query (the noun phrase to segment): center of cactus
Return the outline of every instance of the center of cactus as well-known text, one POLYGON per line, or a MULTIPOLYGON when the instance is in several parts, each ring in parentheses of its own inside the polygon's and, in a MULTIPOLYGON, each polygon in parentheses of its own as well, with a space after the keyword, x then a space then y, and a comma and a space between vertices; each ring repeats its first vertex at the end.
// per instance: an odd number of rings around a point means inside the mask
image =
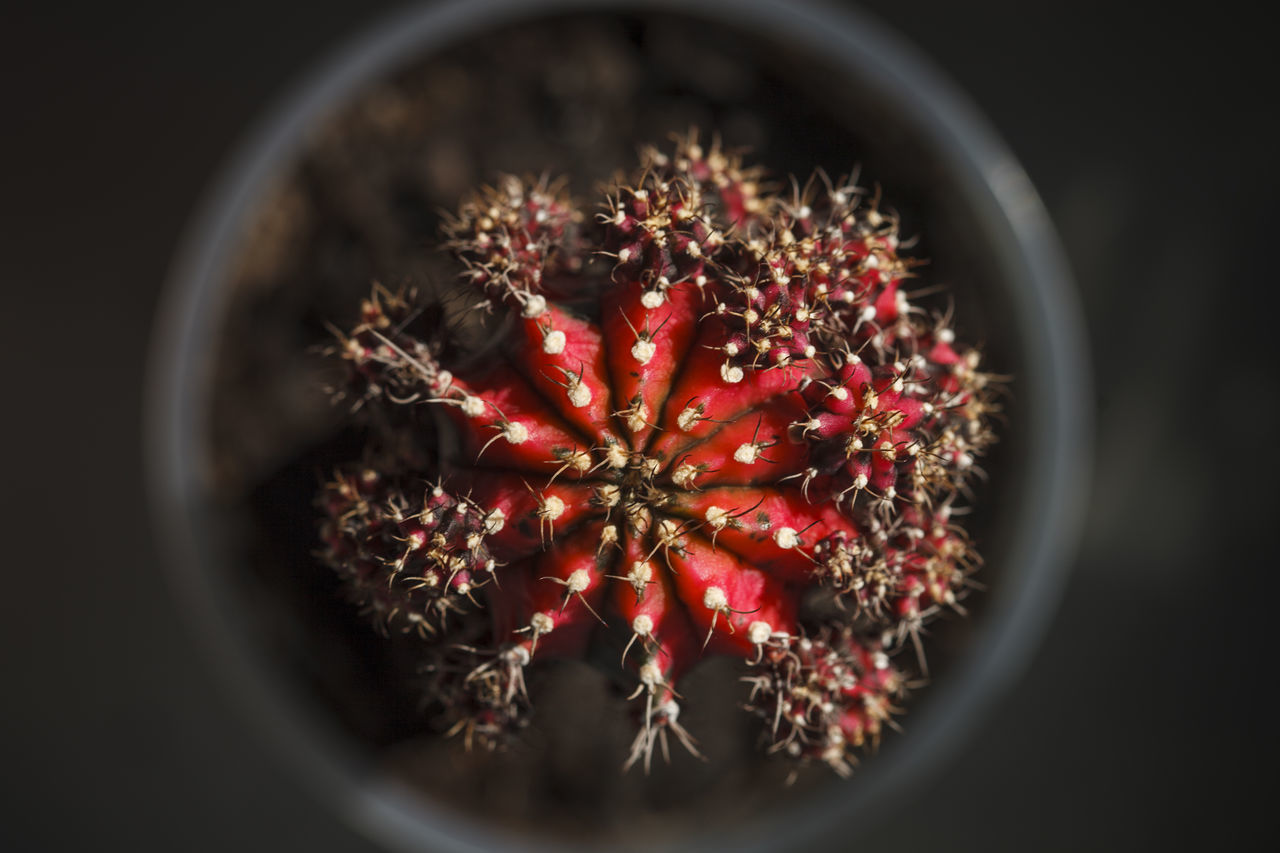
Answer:
POLYGON ((441 680, 437 698, 469 740, 494 745, 525 718, 524 671, 536 659, 586 657, 593 644, 614 643, 644 702, 640 732, 628 763, 644 758, 671 733, 693 751, 694 740, 679 724, 678 680, 707 653, 735 654, 751 667, 749 705, 766 720, 774 748, 848 772, 850 749, 877 738, 906 682, 888 656, 910 639, 920 650, 919 625, 960 599, 976 559, 951 512, 991 435, 992 387, 975 350, 957 346, 947 317, 913 306, 906 289, 913 263, 899 255, 898 221, 853 183, 817 177, 789 198, 769 194, 737 160, 686 138, 672 156, 649 150, 639 171, 613 191, 593 223, 553 185, 510 179, 469 199, 446 230, 481 306, 509 316, 501 347, 486 358, 446 365, 446 340, 410 332, 417 307, 406 297, 376 291, 340 348, 353 376, 349 391, 370 408, 429 404, 442 413, 458 449, 425 470, 400 462, 340 475, 326 489, 325 555, 381 624, 418 630, 441 658, 458 655, 457 626, 483 615, 489 651, 466 645, 472 660, 441 680))

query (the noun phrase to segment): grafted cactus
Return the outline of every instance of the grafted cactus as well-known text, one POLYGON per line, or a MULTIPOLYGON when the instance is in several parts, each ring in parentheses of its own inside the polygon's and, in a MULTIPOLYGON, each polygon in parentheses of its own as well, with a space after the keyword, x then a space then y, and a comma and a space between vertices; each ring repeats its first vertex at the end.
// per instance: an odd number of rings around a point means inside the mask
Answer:
POLYGON ((576 207, 559 186, 508 178, 466 200, 447 226, 448 245, 462 264, 467 309, 485 311, 497 345, 472 358, 444 332, 417 332, 420 308, 412 296, 375 290, 356 326, 335 347, 349 370, 345 396, 381 414, 384 431, 433 435, 426 457, 383 450, 329 482, 322 493, 324 558, 347 579, 353 597, 385 628, 417 632, 436 674, 434 697, 469 744, 497 746, 527 719, 526 670, 547 659, 587 657, 593 646, 612 644, 638 701, 638 734, 626 764, 645 764, 673 738, 696 753, 696 738, 681 725, 679 682, 705 654, 734 655, 747 667, 740 702, 762 719, 765 742, 773 751, 847 772, 858 748, 876 742, 903 695, 910 670, 924 665, 919 626, 963 597, 978 559, 952 514, 991 438, 998 383, 979 368, 979 351, 957 344, 947 316, 914 305, 906 288, 914 263, 900 253, 897 219, 854 182, 817 175, 801 188, 777 195, 735 157, 688 137, 667 154, 651 148, 593 216, 576 207), (893 653, 913 644, 917 653, 896 665, 893 653), (427 408, 439 417, 394 419, 427 408))

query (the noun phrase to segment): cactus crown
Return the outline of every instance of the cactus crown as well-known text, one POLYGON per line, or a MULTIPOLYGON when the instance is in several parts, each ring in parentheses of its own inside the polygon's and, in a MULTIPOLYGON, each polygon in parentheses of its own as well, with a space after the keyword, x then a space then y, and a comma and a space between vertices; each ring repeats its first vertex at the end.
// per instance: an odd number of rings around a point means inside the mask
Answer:
POLYGON ((674 739, 696 753, 696 741, 680 724, 679 680, 706 653, 738 655, 749 669, 742 699, 760 719, 768 748, 847 773, 857 748, 876 742, 905 690, 907 669, 891 657, 904 644, 921 649, 919 626, 946 607, 958 610, 978 558, 952 514, 992 436, 999 382, 981 370, 978 350, 957 344, 947 316, 914 305, 906 288, 916 262, 901 254, 897 218, 854 181, 822 175, 779 194, 731 154, 690 135, 668 152, 646 149, 637 170, 615 185, 594 217, 574 205, 560 184, 506 178, 468 198, 445 226, 449 247, 461 262, 470 305, 508 318, 499 347, 480 363, 450 358, 447 335, 411 332, 418 308, 412 296, 375 289, 354 328, 333 348, 349 369, 345 397, 384 412, 430 405, 454 446, 426 464, 386 453, 336 475, 322 490, 324 556, 382 629, 418 632, 438 677, 435 698, 468 745, 497 746, 523 724, 529 704, 524 672, 538 660, 585 656, 592 645, 613 643, 638 699, 639 732, 626 764, 649 764, 654 748, 674 739))

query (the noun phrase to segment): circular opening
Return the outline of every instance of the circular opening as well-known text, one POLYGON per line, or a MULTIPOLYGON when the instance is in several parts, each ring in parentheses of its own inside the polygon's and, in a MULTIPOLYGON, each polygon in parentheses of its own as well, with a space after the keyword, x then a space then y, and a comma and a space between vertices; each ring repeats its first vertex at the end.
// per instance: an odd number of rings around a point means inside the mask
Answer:
POLYGON ((1075 522, 1085 414, 1079 337, 1052 235, 1022 173, 952 94, 873 25, 855 18, 830 19, 793 4, 747 3, 729 12, 712 3, 558 11, 539 14, 513 3, 458 3, 409 14, 360 41, 305 86, 245 150, 192 235, 171 282, 171 304, 158 330, 154 381, 156 506, 182 594, 242 701, 314 784, 362 825, 398 846, 432 848, 551 839, 643 846, 661 842, 751 847, 785 814, 808 808, 810 829, 873 812, 945 751, 1037 638, 1075 522), (440 210, 453 208, 461 192, 502 172, 566 174, 579 197, 634 161, 635 148, 693 128, 716 133, 779 177, 861 169, 862 182, 878 184, 931 264, 924 281, 947 286, 962 337, 982 342, 989 363, 1015 377, 1002 442, 988 460, 992 481, 981 489, 971 530, 987 562, 969 620, 946 619, 931 630, 932 685, 913 695, 904 727, 845 784, 812 772, 790 789, 781 785, 787 771, 751 750, 749 721, 711 710, 732 710, 736 671, 711 663, 691 690, 689 728, 713 733, 709 766, 682 759, 646 778, 617 772, 629 736, 622 704, 586 669, 562 666, 547 674, 536 699, 546 738, 507 758, 465 757, 434 734, 415 708, 410 649, 376 636, 343 600, 331 572, 314 559, 316 476, 358 455, 357 437, 322 392, 325 366, 313 348, 328 339, 327 322, 344 322, 374 279, 392 285, 448 281, 457 271, 435 251, 440 210))

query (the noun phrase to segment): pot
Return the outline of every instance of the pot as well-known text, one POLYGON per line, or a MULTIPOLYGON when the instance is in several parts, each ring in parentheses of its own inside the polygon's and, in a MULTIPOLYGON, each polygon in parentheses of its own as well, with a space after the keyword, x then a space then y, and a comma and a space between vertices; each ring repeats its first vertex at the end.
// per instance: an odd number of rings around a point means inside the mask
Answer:
MULTIPOLYGON (((402 12, 356 39, 310 75, 251 133, 215 183, 176 257, 155 331, 150 388, 150 478, 156 529, 168 551, 174 590, 227 687, 265 736, 325 804, 375 840, 399 850, 560 849, 575 843, 622 849, 776 849, 835 833, 866 832, 942 765, 1028 662, 1052 614, 1079 524, 1089 462, 1089 395, 1080 316, 1053 228, 1025 173, 965 99, 921 58, 865 16, 782 2, 472 2, 440 3, 402 12), (743 759, 710 772, 683 766, 652 783, 618 781, 589 748, 561 757, 548 794, 536 758, 470 760, 422 743, 410 694, 389 684, 407 670, 395 643, 385 648, 350 613, 314 557, 314 514, 308 498, 319 470, 355 453, 340 416, 319 393, 324 367, 307 349, 323 340, 323 321, 347 316, 370 277, 445 275, 437 262, 403 250, 430 240, 434 204, 501 169, 517 172, 557 165, 583 183, 629 162, 632 148, 692 125, 713 127, 779 174, 852 168, 883 186, 933 262, 929 278, 948 285, 965 338, 982 341, 988 362, 1014 379, 1007 421, 970 527, 987 562, 969 620, 948 620, 933 627, 932 684, 912 701, 904 726, 845 783, 821 778, 787 790, 773 765, 743 759)), ((558 674, 543 706, 578 709, 562 726, 591 725, 603 696, 586 672, 558 674)), ((733 672, 710 671, 702 699, 730 686, 733 672)))

